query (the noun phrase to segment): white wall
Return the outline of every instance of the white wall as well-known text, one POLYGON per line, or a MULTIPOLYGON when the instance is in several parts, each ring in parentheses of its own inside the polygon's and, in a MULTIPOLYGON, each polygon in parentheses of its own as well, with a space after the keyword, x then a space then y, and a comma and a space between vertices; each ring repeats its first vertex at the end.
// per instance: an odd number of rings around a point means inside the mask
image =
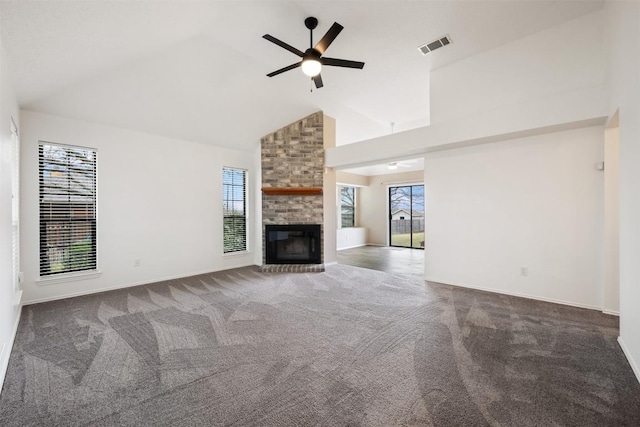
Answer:
POLYGON ((608 51, 609 79, 611 94, 609 102, 609 114, 613 114, 619 108, 620 141, 620 343, 636 375, 640 379, 640 169, 640 101, 640 82, 638 78, 640 67, 640 3, 635 1, 608 1, 605 5, 605 13, 606 43, 608 51))
POLYGON ((595 169, 596 163, 603 161, 603 126, 582 129, 427 154, 425 160, 426 208, 426 280, 471 287, 594 308, 602 308, 601 248, 603 227, 603 172, 595 169), (521 275, 522 266, 528 269, 527 277, 521 275))
MULTIPOLYGON (((337 229, 337 206, 336 202, 337 198, 336 173, 333 169, 325 168, 323 179, 323 225, 322 225, 324 241, 323 256, 325 265, 337 262, 337 238, 335 230, 337 229)), ((336 122, 334 118, 324 115, 323 120, 323 138, 325 150, 336 145, 336 122)))
POLYGON ((262 178, 261 173, 262 153, 261 146, 259 143, 253 153, 254 174, 253 174, 252 187, 255 189, 254 194, 254 215, 251 223, 253 226, 253 240, 254 244, 252 245, 253 257, 253 265, 263 265, 263 241, 262 218, 262 178))
POLYGON ((367 229, 363 227, 348 227, 338 229, 336 234, 337 236, 337 250, 339 250, 363 246, 367 245, 367 229))
POLYGON ((348 185, 360 187, 369 185, 369 177, 367 176, 350 173, 343 171, 338 170, 336 173, 336 180, 338 185, 348 185))
POLYGON ((620 242, 619 233, 619 217, 620 213, 619 206, 619 129, 617 126, 605 129, 604 152, 604 205, 603 255, 603 312, 619 315, 619 246, 620 242))
POLYGON ((12 224, 11 151, 12 138, 11 133, 11 121, 12 117, 19 127, 19 111, 10 77, 6 67, 5 52, 0 38, 0 243, 0 390, 6 372, 14 336, 20 312, 20 307, 14 305, 13 273, 12 238, 12 224))
POLYGON ((561 24, 470 57, 433 71, 431 75, 431 124, 468 116, 472 116, 511 105, 554 96, 556 94, 602 85, 605 80, 605 71, 603 41, 603 13, 598 11, 561 24))
POLYGON ((364 164, 382 163, 391 158, 414 155, 460 145, 510 139, 564 129, 585 127, 584 121, 592 121, 592 125, 603 123, 609 112, 607 108, 606 68, 603 63, 605 50, 602 42, 603 12, 599 11, 514 41, 508 41, 503 45, 433 71, 431 75, 431 126, 393 134, 357 143, 340 146, 326 152, 327 165, 333 167, 347 167, 364 164))
MULTIPOLYGON (((223 255, 222 240, 222 166, 245 168, 249 171, 249 184, 253 183, 254 158, 251 154, 94 124, 22 110, 21 189, 22 200, 21 219, 21 256, 25 275, 24 292, 26 302, 34 302, 149 282, 253 264, 253 254, 223 255), (44 285, 39 283, 38 174, 38 143, 44 141, 97 148, 98 153, 98 266, 103 275, 97 278, 44 285), (134 259, 141 259, 141 265, 134 268, 134 259)), ((253 224, 255 208, 252 204, 249 213, 249 224, 253 224)), ((253 200, 256 189, 249 186, 248 200, 253 200)), ((250 249, 260 243, 249 240, 250 249)))
POLYGON ((388 223, 388 189, 389 185, 402 185, 416 183, 423 183, 425 174, 421 171, 410 171, 373 176, 369 177, 369 186, 360 188, 359 195, 359 225, 367 228, 367 244, 376 245, 388 245, 388 236, 389 232, 388 223))

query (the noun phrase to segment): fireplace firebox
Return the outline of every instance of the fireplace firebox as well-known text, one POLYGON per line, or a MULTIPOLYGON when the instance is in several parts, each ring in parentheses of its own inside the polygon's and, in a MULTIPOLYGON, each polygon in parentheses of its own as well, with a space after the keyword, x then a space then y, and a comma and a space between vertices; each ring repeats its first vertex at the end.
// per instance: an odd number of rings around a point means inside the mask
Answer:
POLYGON ((266 253, 265 260, 266 264, 321 264, 321 225, 297 224, 291 224, 289 225, 265 225, 265 249, 266 253))

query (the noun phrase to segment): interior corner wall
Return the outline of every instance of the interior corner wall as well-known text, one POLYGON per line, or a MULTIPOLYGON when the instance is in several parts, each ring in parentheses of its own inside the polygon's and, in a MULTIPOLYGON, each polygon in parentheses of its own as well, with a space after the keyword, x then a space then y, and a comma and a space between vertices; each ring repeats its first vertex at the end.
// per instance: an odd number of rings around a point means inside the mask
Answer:
POLYGON ((619 249, 620 265, 620 343, 638 379, 640 380, 640 170, 640 93, 640 81, 637 74, 640 69, 640 3, 635 1, 607 1, 604 8, 605 18, 605 39, 608 52, 609 82, 611 88, 610 115, 619 109, 620 191, 620 245, 619 249))
MULTIPOLYGON (((421 171, 410 171, 379 175, 369 177, 369 186, 360 188, 359 196, 360 226, 367 228, 367 244, 373 245, 384 246, 388 245, 389 226, 388 221, 389 214, 388 209, 388 189, 389 185, 401 185, 419 183, 424 183, 424 173, 421 171)), ((428 205, 424 209, 429 210, 428 205)))
POLYGON ((620 242, 619 233, 619 218, 620 214, 619 193, 620 184, 619 179, 619 127, 609 127, 605 129, 604 152, 604 193, 603 244, 602 248, 603 252, 603 312, 611 314, 619 315, 620 300, 619 295, 619 246, 620 242))
MULTIPOLYGON (((253 156, 246 153, 193 142, 178 140, 23 110, 21 114, 22 123, 21 152, 21 257, 24 274, 24 300, 29 303, 129 286, 254 264, 252 251, 257 243, 249 238, 249 252, 223 255, 222 167, 246 168, 249 176, 248 200, 253 200, 256 189, 251 185, 251 177, 256 173, 253 156), (38 141, 90 147, 98 150, 98 223, 97 227, 98 267, 102 274, 97 278, 66 281, 47 285, 39 283, 38 167, 38 141), (140 259, 140 267, 133 266, 136 259, 140 259)), ((255 207, 250 204, 249 219, 255 215, 255 207)))
POLYGON ((584 307, 601 309, 602 305, 602 290, 603 172, 595 169, 596 163, 603 161, 604 127, 598 126, 427 154, 425 161, 426 242, 425 249, 426 280, 481 289, 584 307))
POLYGON ((516 40, 510 41, 496 48, 482 52, 431 72, 431 124, 464 117, 473 116, 510 105, 517 105, 535 100, 543 100, 559 94, 603 85, 605 78, 603 39, 603 11, 597 11, 516 40))
POLYGON ((258 265, 263 265, 263 248, 262 241, 263 237, 262 222, 263 221, 261 208, 262 204, 262 168, 261 164, 262 160, 262 154, 261 145, 258 145, 255 149, 253 155, 254 173, 253 175, 252 186, 255 190, 254 193, 253 206, 258 207, 253 210, 254 214, 250 223, 253 229, 252 238, 252 242, 256 243, 252 245, 253 257, 253 264, 258 265))
MULTIPOLYGON (((606 107, 607 97, 603 11, 597 11, 491 49, 434 70, 430 75, 430 126, 405 131, 340 146, 326 152, 327 165, 333 167, 350 167, 356 162, 374 164, 383 162, 400 155, 411 156, 447 148, 447 144, 461 144, 490 139, 496 141, 505 134, 515 138, 545 128, 557 130, 561 126, 588 121, 595 125, 609 114, 606 107)), ((634 73, 637 68, 629 68, 628 73, 634 73)))
POLYGON ((369 184, 369 177, 367 176, 350 173, 343 171, 336 171, 336 180, 338 185, 342 184, 347 185, 359 187, 368 186, 369 184))
POLYGON ((12 218, 11 158, 12 148, 12 137, 11 122, 12 118, 20 128, 19 110, 12 83, 6 64, 5 54, 0 38, 0 391, 8 364, 15 332, 20 313, 20 307, 14 305, 13 273, 12 218))
MULTIPOLYGON (((323 250, 324 262, 326 264, 336 263, 337 259, 337 237, 336 233, 337 225, 337 194, 336 171, 331 168, 324 168, 323 187, 323 242, 324 246, 323 250)), ((325 114, 323 118, 323 144, 325 150, 336 146, 336 120, 325 114)), ((324 152, 323 154, 323 166, 324 164, 324 152)))

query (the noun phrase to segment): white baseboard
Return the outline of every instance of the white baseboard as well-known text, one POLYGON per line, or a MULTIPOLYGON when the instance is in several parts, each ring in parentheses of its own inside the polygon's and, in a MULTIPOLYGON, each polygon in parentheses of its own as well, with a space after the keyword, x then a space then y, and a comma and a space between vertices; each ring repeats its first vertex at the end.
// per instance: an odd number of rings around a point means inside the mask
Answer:
POLYGON ((361 247, 367 246, 367 244, 358 244, 356 245, 345 247, 338 248, 335 250, 339 251, 347 249, 349 249, 361 247))
POLYGON ((384 247, 389 246, 385 244, 373 243, 367 243, 363 246, 371 246, 384 247))
POLYGON ((13 303, 14 307, 17 307, 21 305, 22 298, 23 292, 22 290, 18 290, 14 292, 14 296, 13 303))
POLYGON ((619 336, 617 340, 621 348, 631 367, 635 375, 637 380, 640 382, 640 369, 635 361, 631 355, 631 354, 621 337, 619 336))
POLYGON ((53 301, 87 295, 114 290, 138 286, 152 283, 178 279, 188 277, 204 274, 215 273, 215 272, 256 265, 252 263, 247 263, 249 264, 234 266, 225 266, 217 269, 198 272, 191 272, 162 278, 158 278, 137 282, 130 283, 109 287, 65 294, 56 296, 24 301, 22 305, 29 305, 53 301))
POLYGON ((3 387, 4 381, 8 367, 11 353, 17 332, 21 315, 22 307, 21 305, 18 309, 16 318, 11 336, 8 342, 3 344, 2 352, 1 350, 0 355, 0 394, 3 387))
MULTIPOLYGON (((521 293, 505 291, 500 289, 489 288, 465 284, 447 282, 433 278, 425 277, 425 281, 434 282, 454 286, 478 290, 495 293, 524 298, 547 302, 592 310, 602 311, 601 307, 569 301, 560 300, 556 299, 521 293)), ((612 314, 611 312, 606 314, 612 314)))
POLYGON ((619 317, 620 315, 619 311, 616 311, 604 309, 603 308, 602 313, 610 315, 613 315, 619 317))
POLYGON ((2 386, 4 379, 8 366, 8 359, 6 363, 5 362, 5 350, 10 346, 6 345, 9 343, 4 343, 2 344, 2 348, 0 351, 0 361, 2 368, 0 371, 0 394, 1 392, 2 386))

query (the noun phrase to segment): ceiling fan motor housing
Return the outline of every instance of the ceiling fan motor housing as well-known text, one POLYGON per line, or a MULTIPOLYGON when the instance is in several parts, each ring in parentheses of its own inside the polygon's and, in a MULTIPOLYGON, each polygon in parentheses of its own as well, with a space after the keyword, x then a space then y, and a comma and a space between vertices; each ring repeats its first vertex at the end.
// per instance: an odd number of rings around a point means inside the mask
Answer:
POLYGON ((318 20, 314 17, 307 17, 304 22, 307 29, 312 30, 316 28, 318 24, 318 20))
POLYGON ((320 52, 313 48, 310 48, 305 51, 303 59, 314 59, 319 60, 319 59, 321 56, 320 52))

